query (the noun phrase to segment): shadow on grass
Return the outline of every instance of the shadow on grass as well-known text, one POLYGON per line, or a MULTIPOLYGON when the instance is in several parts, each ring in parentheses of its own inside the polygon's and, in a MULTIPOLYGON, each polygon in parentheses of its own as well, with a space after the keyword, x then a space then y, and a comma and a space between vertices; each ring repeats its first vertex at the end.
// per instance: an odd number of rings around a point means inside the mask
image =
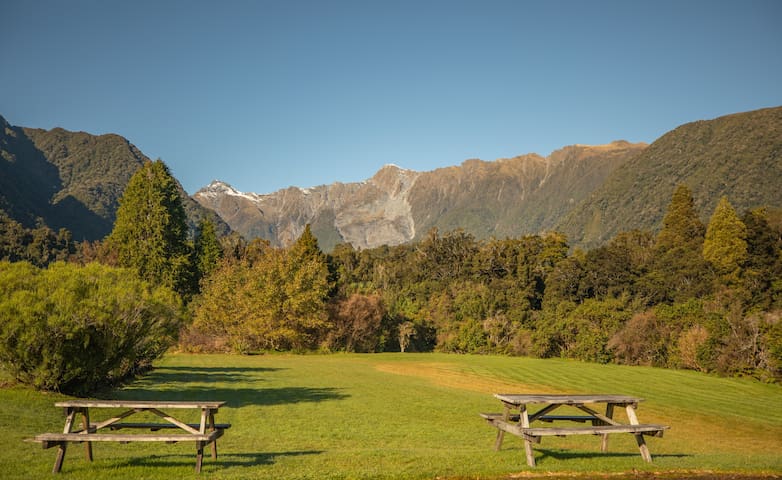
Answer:
POLYGON ((258 368, 236 367, 205 367, 171 366, 157 368, 146 374, 138 383, 143 383, 147 382, 156 384, 175 383, 240 383, 264 381, 261 374, 286 370, 282 368, 258 368))
POLYGON ((123 388, 99 393, 96 398, 106 399, 181 401, 225 401, 227 407, 262 406, 303 403, 313 403, 346 399, 350 396, 335 388, 321 388, 300 386, 292 387, 262 388, 264 381, 263 374, 283 370, 285 368, 207 367, 173 366, 156 369, 123 388))
POLYGON ((214 388, 206 386, 190 386, 178 387, 169 389, 162 386, 154 389, 134 388, 110 393, 112 399, 140 400, 187 401, 226 401, 226 407, 237 408, 247 406, 265 406, 342 400, 350 397, 336 388, 291 387, 269 388, 214 388))
MULTIPOLYGON (((295 457, 309 455, 318 455, 325 452, 314 450, 305 451, 242 453, 219 453, 216 460, 211 458, 209 452, 205 449, 202 467, 203 472, 208 472, 213 469, 231 467, 254 467, 274 464, 277 458, 284 457, 295 457)), ((119 466, 129 466, 142 467, 161 466, 177 467, 190 466, 194 468, 195 464, 195 455, 175 455, 153 455, 145 457, 135 457, 117 462, 121 465, 115 465, 111 468, 119 466)))
MULTIPOLYGON (((612 457, 616 458, 625 457, 636 457, 641 460, 640 452, 636 453, 622 452, 594 452, 550 449, 540 449, 538 448, 534 451, 539 455, 536 455, 536 461, 546 461, 547 459, 562 460, 582 459, 591 458, 605 458, 612 457)), ((693 457, 689 454, 652 454, 653 460, 657 458, 680 458, 693 457)))

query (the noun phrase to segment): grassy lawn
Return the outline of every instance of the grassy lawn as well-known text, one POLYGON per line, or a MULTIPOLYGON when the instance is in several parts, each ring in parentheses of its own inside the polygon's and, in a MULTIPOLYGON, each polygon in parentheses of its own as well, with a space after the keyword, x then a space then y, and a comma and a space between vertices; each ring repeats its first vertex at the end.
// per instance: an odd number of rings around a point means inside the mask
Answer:
MULTIPOLYGON (((532 472, 545 476, 599 473, 598 477, 623 472, 638 476, 665 475, 684 476, 697 471, 782 476, 782 387, 740 379, 722 379, 692 372, 505 357, 422 354, 229 356, 227 355, 167 355, 150 374, 121 389, 107 394, 106 398, 164 400, 226 400, 216 419, 233 425, 219 441, 219 459, 205 458, 201 478, 227 479, 370 478, 525 478, 532 472), (647 438, 654 464, 643 463, 632 435, 612 435, 607 453, 599 453, 600 437, 548 437, 534 447, 538 466, 533 470, 526 466, 521 439, 508 435, 500 453, 493 450, 495 432, 477 413, 499 411, 499 402, 490 395, 494 393, 620 393, 644 397, 637 413, 642 423, 664 423, 673 426, 662 438, 647 438)), ((39 444, 23 442, 38 433, 60 431, 64 416, 52 403, 67 397, 12 387, 0 389, 0 435, 7 440, 0 452, 0 477, 7 479, 49 478, 56 449, 42 450, 39 444)), ((86 479, 145 478, 152 479, 197 478, 193 471, 196 452, 192 444, 131 444, 95 443, 93 463, 86 462, 81 445, 70 445, 61 478, 86 479)), ((95 412, 92 420, 105 419, 104 412, 95 412)))

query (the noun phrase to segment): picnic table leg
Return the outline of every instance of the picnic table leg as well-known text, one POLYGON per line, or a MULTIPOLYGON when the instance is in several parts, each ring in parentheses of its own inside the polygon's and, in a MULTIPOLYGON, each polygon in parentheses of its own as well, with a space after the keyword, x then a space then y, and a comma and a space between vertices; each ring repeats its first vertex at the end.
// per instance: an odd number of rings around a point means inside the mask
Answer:
MULTIPOLYGON (((524 438, 524 444, 527 463, 531 468, 536 466, 531 440, 524 438)), ((521 404, 520 409, 520 420, 522 428, 529 428, 530 425, 528 413, 526 406, 526 404, 521 404)))
MULTIPOLYGON (((210 431, 213 432, 215 431, 215 427, 214 412, 210 410, 209 415, 209 419, 210 431)), ((211 446, 212 454, 212 458, 215 459, 217 458, 217 439, 213 440, 211 446)))
POLYGON ((59 473, 61 470, 65 455, 66 451, 67 442, 60 442, 58 445, 58 449, 55 461, 53 468, 52 473, 59 473))
MULTIPOLYGON (((601 452, 607 452, 608 442, 608 434, 603 434, 601 444, 601 452)), ((606 407, 606 411, 605 416, 610 419, 614 418, 613 417, 614 404, 609 403, 606 407)))
MULTIPOLYGON (((652 463, 651 455, 643 435, 639 433, 634 435, 642 457, 647 463, 652 463)), ((636 406, 631 404, 626 406, 627 415, 631 425, 638 425, 639 423, 635 410, 636 406)))
MULTIPOLYGON (((67 447, 67 442, 59 442, 55 462, 53 468, 52 473, 59 473, 61 470, 67 447)), ((66 419, 63 433, 71 433, 76 413, 76 410, 67 407, 66 412, 66 419)))
MULTIPOLYGON (((498 431, 495 442, 495 451, 499 451, 501 447, 504 437, 504 431, 498 428, 498 431)), ((510 409, 506 404, 504 407, 503 421, 508 422, 510 418, 510 409)))
MULTIPOLYGON (((88 410, 87 408, 82 410, 82 420, 83 428, 87 433, 91 433, 90 430, 90 422, 88 410)), ((85 444, 85 452, 87 460, 91 462, 93 461, 93 457, 92 442, 87 441, 85 444)))
POLYGON ((200 474, 202 465, 203 457, 203 452, 204 442, 200 441, 196 441, 197 454, 195 472, 200 474))

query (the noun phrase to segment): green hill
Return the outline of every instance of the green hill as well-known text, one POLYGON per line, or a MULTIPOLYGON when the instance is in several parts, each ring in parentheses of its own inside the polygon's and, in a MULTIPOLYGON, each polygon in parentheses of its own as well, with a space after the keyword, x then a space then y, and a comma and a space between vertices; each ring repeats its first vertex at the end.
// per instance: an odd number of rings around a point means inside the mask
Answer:
POLYGON ((708 220, 721 196, 726 196, 738 212, 762 206, 782 208, 782 107, 778 107, 725 116, 709 121, 698 121, 683 125, 662 136, 642 152, 616 169, 599 188, 563 218, 558 227, 575 244, 590 247, 604 243, 619 232, 635 229, 658 230, 675 186, 683 183, 691 188, 698 209, 704 221, 708 220))
MULTIPOLYGON (((48 130, 12 126, 0 115, 0 209, 4 210, 14 219, 30 229, 41 222, 55 230, 65 228, 71 231, 75 240, 96 240, 102 238, 111 231, 120 198, 129 179, 148 158, 125 138, 114 134, 96 136, 83 132, 72 132, 59 128, 48 130)), ((227 225, 195 202, 180 188, 185 207, 192 225, 205 215, 211 215, 220 226, 221 233, 228 231, 227 225)))

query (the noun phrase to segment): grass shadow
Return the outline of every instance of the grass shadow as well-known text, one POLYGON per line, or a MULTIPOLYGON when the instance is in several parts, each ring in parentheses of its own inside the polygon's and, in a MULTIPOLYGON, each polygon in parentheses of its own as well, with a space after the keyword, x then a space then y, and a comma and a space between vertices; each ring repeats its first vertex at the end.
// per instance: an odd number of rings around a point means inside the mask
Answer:
POLYGON ((275 372, 286 369, 280 368, 221 367, 197 367, 173 366, 157 368, 149 372, 136 382, 141 384, 148 383, 158 384, 175 383, 243 383, 264 381, 261 374, 275 372))
POLYGON ((206 386, 165 387, 156 385, 154 389, 136 388, 121 390, 113 392, 112 399, 141 400, 190 401, 226 401, 226 407, 237 408, 250 405, 257 406, 263 406, 343 400, 350 397, 336 388, 292 387, 268 388, 217 388, 206 386))
MULTIPOLYGON (((269 452, 219 453, 216 460, 211 458, 209 453, 206 449, 202 465, 202 472, 207 472, 213 469, 232 467, 252 467, 273 465, 278 457, 294 457, 310 455, 318 455, 325 452, 316 450, 281 452, 269 452)), ((178 467, 195 466, 195 455, 180 454, 154 455, 121 459, 110 468, 115 468, 123 466, 144 467, 178 467)))
MULTIPOLYGON (((553 449, 544 449, 536 448, 535 451, 538 455, 536 455, 536 461, 546 461, 547 459, 562 460, 568 460, 611 457, 615 458, 636 457, 641 460, 640 452, 620 452, 580 451, 553 449)), ((680 458, 693 457, 690 454, 652 454, 652 458, 680 458)))
POLYGON ((106 391, 98 394, 97 398, 117 400, 210 401, 225 401, 227 407, 262 406, 303 403, 313 403, 340 400, 350 397, 337 388, 296 386, 297 387, 263 387, 265 380, 263 374, 286 370, 285 368, 211 367, 172 366, 156 369, 120 389, 106 391))

